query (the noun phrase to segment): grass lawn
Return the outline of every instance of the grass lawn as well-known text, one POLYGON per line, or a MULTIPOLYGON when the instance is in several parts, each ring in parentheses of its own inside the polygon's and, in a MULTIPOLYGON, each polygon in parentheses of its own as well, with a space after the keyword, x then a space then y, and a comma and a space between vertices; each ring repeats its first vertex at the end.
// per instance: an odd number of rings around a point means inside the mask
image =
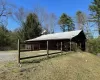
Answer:
POLYGON ((63 55, 59 54, 54 56, 50 56, 53 57, 48 59, 45 57, 37 58, 33 59, 23 60, 21 65, 18 65, 17 62, 10 62, 0 63, 3 65, 0 65, 0 80, 100 80, 100 57, 98 57, 92 54, 84 52, 72 52, 70 53, 66 53, 66 54, 64 53, 63 55))

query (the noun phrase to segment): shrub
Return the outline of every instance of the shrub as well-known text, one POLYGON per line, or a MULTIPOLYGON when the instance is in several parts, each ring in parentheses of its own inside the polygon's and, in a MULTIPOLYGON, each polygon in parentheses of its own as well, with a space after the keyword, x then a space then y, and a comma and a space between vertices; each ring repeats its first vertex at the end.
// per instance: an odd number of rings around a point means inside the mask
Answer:
POLYGON ((100 37, 97 37, 99 38, 91 39, 87 40, 86 44, 86 48, 88 52, 95 54, 100 53, 100 37))

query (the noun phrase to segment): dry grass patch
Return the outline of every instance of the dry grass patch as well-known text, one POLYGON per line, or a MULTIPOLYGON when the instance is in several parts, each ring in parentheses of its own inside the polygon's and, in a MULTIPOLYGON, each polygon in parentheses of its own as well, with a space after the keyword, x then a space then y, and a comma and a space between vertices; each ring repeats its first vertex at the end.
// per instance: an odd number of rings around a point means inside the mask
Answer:
POLYGON ((17 62, 11 62, 5 65, 4 68, 8 69, 8 71, 5 71, 0 74, 0 79, 3 80, 99 80, 100 78, 100 58, 96 56, 89 53, 83 52, 82 53, 78 52, 77 53, 73 53, 61 55, 53 58, 47 59, 46 57, 42 58, 38 58, 27 60, 22 61, 22 63, 20 67, 15 63, 17 62))

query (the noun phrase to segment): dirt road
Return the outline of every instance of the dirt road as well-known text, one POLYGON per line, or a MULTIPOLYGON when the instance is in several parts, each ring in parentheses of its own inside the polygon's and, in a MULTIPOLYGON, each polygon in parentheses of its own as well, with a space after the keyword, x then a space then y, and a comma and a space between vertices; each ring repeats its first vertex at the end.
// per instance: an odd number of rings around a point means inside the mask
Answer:
POLYGON ((5 51, 3 52, 2 50, 0 53, 0 62, 5 61, 9 61, 16 60, 17 52, 11 52, 7 51, 9 52, 5 51))

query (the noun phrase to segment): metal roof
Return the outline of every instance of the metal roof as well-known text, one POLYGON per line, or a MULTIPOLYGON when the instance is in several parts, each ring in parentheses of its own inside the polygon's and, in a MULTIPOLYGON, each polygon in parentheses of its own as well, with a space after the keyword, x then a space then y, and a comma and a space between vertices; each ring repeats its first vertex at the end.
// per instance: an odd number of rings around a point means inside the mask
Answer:
POLYGON ((52 34, 42 35, 39 37, 33 39, 25 40, 28 41, 36 41, 49 40, 54 40, 67 39, 71 39, 76 36, 79 35, 82 30, 75 30, 77 31, 72 31, 64 32, 56 33, 52 34))

